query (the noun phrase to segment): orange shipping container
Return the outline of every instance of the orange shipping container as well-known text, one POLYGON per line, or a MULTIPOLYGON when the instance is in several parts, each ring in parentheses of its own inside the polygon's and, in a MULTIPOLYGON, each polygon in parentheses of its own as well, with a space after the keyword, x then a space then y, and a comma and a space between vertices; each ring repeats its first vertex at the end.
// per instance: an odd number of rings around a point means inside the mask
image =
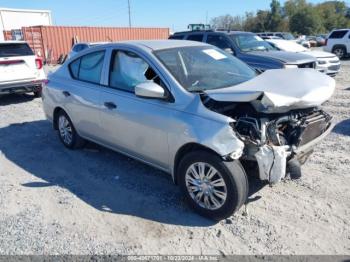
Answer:
POLYGON ((43 57, 47 63, 55 63, 62 54, 64 56, 68 54, 75 40, 79 42, 111 42, 127 40, 140 40, 167 39, 169 36, 169 28, 127 28, 105 27, 78 27, 56 26, 36 26, 32 27, 23 27, 22 30, 24 38, 28 43, 37 55, 43 57))

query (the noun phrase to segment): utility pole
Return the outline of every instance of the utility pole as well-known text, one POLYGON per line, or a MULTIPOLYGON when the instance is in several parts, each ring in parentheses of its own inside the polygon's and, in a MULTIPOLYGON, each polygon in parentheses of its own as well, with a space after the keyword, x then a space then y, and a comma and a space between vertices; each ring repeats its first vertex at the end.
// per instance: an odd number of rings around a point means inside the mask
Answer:
POLYGON ((130 4, 130 0, 128 0, 128 9, 129 21, 129 25, 130 29, 132 25, 131 22, 131 11, 130 4))

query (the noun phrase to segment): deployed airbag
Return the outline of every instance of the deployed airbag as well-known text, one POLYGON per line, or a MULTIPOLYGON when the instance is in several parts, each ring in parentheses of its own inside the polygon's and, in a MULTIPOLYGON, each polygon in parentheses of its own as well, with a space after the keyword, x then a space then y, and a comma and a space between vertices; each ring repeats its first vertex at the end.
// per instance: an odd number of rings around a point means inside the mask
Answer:
POLYGON ((269 70, 258 76, 246 82, 230 87, 213 90, 207 90, 206 93, 213 100, 225 102, 251 102, 258 112, 271 113, 283 113, 295 109, 299 109, 319 106, 326 101, 333 95, 335 88, 335 80, 332 78, 313 69, 278 69, 276 70, 269 70))

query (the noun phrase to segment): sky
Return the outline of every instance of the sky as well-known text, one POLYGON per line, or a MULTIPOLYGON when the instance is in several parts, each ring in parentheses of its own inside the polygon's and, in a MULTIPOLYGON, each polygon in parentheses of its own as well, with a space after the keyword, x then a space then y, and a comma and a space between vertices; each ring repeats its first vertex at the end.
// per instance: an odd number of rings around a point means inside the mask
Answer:
MULTIPOLYGON (((210 22, 211 18, 225 14, 238 15, 242 15, 249 11, 255 11, 259 9, 265 9, 269 8, 270 0, 167 0, 130 0, 132 26, 139 27, 167 27, 174 31, 185 30, 190 23, 203 23, 210 22)), ((128 26, 128 0, 29 0, 0 0, 0 7, 12 8, 35 9, 44 9, 51 10, 54 25, 78 26, 110 26, 121 27, 128 26)), ((316 3, 323 2, 322 0, 309 0, 309 2, 316 3)), ((282 4, 286 0, 281 0, 282 4)))

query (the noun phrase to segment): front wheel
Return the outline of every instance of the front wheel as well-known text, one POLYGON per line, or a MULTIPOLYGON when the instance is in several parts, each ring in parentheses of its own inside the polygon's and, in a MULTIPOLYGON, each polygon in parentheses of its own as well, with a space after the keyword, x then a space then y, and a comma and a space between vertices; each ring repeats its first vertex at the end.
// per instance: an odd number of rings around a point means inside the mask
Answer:
POLYGON ((188 154, 181 160, 179 168, 179 184, 188 204, 197 212, 201 215, 214 220, 221 220, 230 216, 240 208, 246 201, 248 193, 248 184, 247 177, 244 170, 238 161, 226 162, 216 155, 205 151, 197 151, 188 154))

